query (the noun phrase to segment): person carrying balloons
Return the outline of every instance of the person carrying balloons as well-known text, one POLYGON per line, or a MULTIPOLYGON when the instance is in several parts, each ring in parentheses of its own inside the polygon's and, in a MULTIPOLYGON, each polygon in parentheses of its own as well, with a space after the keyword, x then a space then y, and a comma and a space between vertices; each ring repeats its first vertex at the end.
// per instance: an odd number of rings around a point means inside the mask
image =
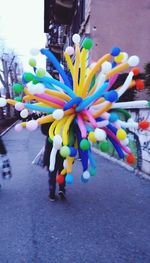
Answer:
POLYGON ((66 192, 65 187, 65 176, 59 176, 59 175, 63 169, 63 165, 64 159, 60 154, 61 153, 57 152, 54 170, 52 171, 51 172, 49 168, 50 164, 50 156, 53 146, 52 142, 49 137, 48 134, 50 126, 49 124, 45 124, 41 125, 41 130, 42 132, 46 137, 45 147, 44 152, 43 161, 43 165, 48 171, 49 181, 48 179, 49 187, 49 197, 50 201, 54 201, 57 199, 56 192, 56 184, 58 181, 59 187, 59 191, 58 193, 61 200, 65 200, 66 199, 65 192, 66 192), (62 179, 64 180, 61 180, 62 179))

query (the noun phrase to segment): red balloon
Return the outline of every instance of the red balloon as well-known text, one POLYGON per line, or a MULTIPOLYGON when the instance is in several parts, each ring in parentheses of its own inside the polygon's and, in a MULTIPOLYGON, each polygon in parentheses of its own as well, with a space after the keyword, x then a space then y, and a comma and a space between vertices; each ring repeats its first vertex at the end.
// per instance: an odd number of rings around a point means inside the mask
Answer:
POLYGON ((134 72, 134 76, 135 76, 139 75, 140 71, 141 70, 137 67, 134 67, 132 70, 133 74, 134 72))
POLYGON ((64 176, 60 174, 56 176, 56 182, 59 184, 63 184, 64 182, 64 176))
POLYGON ((144 129, 148 129, 149 128, 149 124, 150 124, 148 121, 142 121, 140 122, 139 122, 138 126, 140 127, 138 128, 144 129))
POLYGON ((129 164, 133 164, 137 161, 136 160, 135 156, 131 153, 132 154, 127 155, 126 159, 129 164))
POLYGON ((140 91, 144 89, 144 81, 139 79, 140 80, 136 80, 136 89, 140 91))

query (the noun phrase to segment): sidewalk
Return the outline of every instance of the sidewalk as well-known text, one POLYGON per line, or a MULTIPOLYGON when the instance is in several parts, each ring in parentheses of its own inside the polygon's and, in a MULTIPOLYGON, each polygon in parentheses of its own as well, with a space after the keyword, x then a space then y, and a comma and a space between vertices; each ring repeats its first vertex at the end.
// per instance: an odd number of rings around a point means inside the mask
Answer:
POLYGON ((0 193, 0 262, 7 263, 12 263, 12 257, 14 263, 26 262, 31 263, 93 263, 150 263, 150 211, 149 207, 150 193, 150 182, 137 176, 132 172, 101 156, 93 154, 97 165, 97 174, 86 184, 81 183, 80 177, 82 173, 81 163, 76 161, 73 168, 74 181, 73 185, 67 185, 67 198, 66 202, 59 202, 51 203, 48 198, 48 180, 46 171, 38 167, 31 165, 32 161, 45 142, 45 138, 41 133, 39 129, 31 133, 25 129, 16 135, 15 129, 10 129, 4 136, 4 140, 7 146, 10 159, 12 163, 13 176, 11 180, 2 184, 2 189, 0 193))

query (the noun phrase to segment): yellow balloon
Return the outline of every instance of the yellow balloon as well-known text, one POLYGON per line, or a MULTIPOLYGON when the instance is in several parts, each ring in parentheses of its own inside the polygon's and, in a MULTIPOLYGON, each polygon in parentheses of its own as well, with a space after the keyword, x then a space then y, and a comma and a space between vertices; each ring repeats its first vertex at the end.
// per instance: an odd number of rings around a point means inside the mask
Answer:
POLYGON ((90 132, 88 137, 89 141, 94 142, 98 141, 97 140, 94 134, 94 132, 90 131, 92 132, 90 132))
POLYGON ((42 125, 43 124, 50 123, 55 119, 51 116, 53 115, 47 115, 49 116, 45 116, 41 118, 37 119, 38 124, 42 125))
POLYGON ((120 128, 120 130, 119 128, 116 134, 116 135, 119 140, 124 140, 125 139, 127 135, 125 131, 125 130, 120 128))
POLYGON ((59 121, 60 120, 55 120, 51 125, 49 129, 49 136, 52 141, 54 137, 54 132, 55 128, 57 125, 59 121))
POLYGON ((79 68, 80 62, 80 49, 79 44, 76 44, 75 47, 75 55, 76 57, 74 65, 74 70, 72 78, 73 76, 73 84, 74 92, 77 96, 79 88, 78 81, 79 68))
POLYGON ((81 59, 80 74, 80 80, 79 87, 77 95, 81 96, 82 98, 82 95, 84 84, 86 73, 86 64, 87 54, 87 50, 83 48, 81 54, 81 59))
POLYGON ((8 99, 6 100, 8 104, 15 105, 16 103, 16 101, 11 99, 8 99))
POLYGON ((61 175, 65 175, 67 172, 68 171, 64 168, 61 172, 61 175))
POLYGON ((121 52, 120 53, 118 56, 114 57, 114 61, 117 63, 121 63, 121 62, 124 58, 124 54, 125 53, 121 52))
POLYGON ((68 68, 69 68, 72 75, 73 75, 74 71, 74 70, 73 66, 72 61, 69 54, 66 52, 64 52, 64 56, 67 62, 68 68))
POLYGON ((106 81, 108 79, 115 74, 125 70, 128 68, 129 68, 129 64, 126 62, 121 64, 120 64, 110 70, 106 75, 106 81))
POLYGON ((61 120, 60 119, 55 129, 55 135, 58 135, 59 134, 60 136, 61 132, 61 131, 68 118, 68 116, 63 117, 61 120))
POLYGON ((45 88, 45 93, 60 99, 64 101, 64 100, 69 101, 70 100, 70 96, 66 95, 68 94, 62 93, 61 93, 57 91, 46 89, 45 88))
POLYGON ((69 157, 65 158, 67 159, 67 173, 71 173, 72 171, 72 166, 74 159, 74 157, 67 156, 69 157))
POLYGON ((99 59, 95 65, 91 70, 88 76, 87 77, 86 81, 85 81, 83 90, 82 97, 85 98, 87 94, 88 89, 92 80, 94 76, 99 70, 101 66, 103 63, 111 58, 111 54, 107 54, 105 55, 101 58, 99 59))

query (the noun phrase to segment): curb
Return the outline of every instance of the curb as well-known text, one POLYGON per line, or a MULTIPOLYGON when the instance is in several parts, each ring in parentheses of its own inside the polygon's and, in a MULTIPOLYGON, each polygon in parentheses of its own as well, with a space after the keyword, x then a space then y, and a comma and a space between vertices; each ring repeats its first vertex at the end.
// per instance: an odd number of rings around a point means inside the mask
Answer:
POLYGON ((99 150, 93 147, 92 148, 93 152, 107 159, 108 160, 112 161, 113 163, 117 163, 119 165, 123 167, 129 171, 134 172, 134 174, 143 178, 143 179, 150 180, 150 176, 141 171, 140 171, 135 168, 134 168, 120 160, 118 160, 115 158, 99 151, 99 150))
POLYGON ((0 136, 2 136, 6 134, 13 126, 15 126, 18 121, 18 120, 15 122, 5 130, 0 134, 0 136))

